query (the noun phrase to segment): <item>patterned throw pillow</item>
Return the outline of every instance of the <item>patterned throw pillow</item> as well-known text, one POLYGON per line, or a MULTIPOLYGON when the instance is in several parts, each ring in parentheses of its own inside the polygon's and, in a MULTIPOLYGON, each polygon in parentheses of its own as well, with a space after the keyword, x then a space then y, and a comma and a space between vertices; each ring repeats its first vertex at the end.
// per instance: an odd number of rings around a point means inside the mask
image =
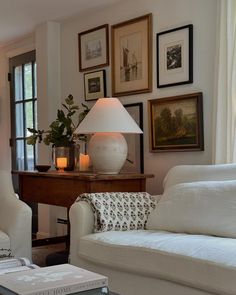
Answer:
POLYGON ((0 248, 0 259, 11 258, 15 257, 12 255, 11 249, 0 248))
POLYGON ((115 231, 122 231, 140 229, 144 229, 147 221, 148 216, 153 209, 154 209, 156 205, 156 199, 149 194, 145 192, 132 193, 122 192, 114 192, 112 193, 86 193, 81 195, 76 201, 85 201, 89 203, 94 213, 95 219, 95 232, 101 232, 114 230, 115 231))

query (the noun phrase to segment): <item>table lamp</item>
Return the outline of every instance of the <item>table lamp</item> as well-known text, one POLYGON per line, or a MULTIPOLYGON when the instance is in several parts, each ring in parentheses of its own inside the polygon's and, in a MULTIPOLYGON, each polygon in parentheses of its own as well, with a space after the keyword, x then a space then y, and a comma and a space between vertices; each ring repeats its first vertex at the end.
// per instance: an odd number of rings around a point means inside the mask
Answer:
POLYGON ((137 124, 117 98, 99 98, 95 104, 75 131, 75 133, 82 134, 93 134, 89 142, 88 151, 90 157, 94 168, 97 173, 104 174, 118 174, 126 160, 127 156, 127 143, 124 137, 121 133, 142 133, 142 131, 137 124))

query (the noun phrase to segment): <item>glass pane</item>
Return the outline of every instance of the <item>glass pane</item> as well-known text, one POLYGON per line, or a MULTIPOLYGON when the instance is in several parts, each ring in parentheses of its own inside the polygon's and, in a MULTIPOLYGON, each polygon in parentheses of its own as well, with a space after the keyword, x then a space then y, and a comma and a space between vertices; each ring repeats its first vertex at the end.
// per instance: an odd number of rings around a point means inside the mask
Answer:
POLYGON ((33 106, 32 102, 26 102, 25 105, 25 124, 26 122, 25 126, 26 130, 25 131, 26 136, 28 136, 32 134, 26 129, 29 128, 33 128, 33 106))
POLYGON ((15 106, 16 122, 16 126, 15 124, 16 130, 16 138, 18 137, 22 137, 24 136, 23 121, 23 104, 21 103, 17 103, 15 106))
POLYGON ((14 89, 15 93, 15 101, 18 101, 23 99, 22 86, 22 66, 17 66, 14 71, 14 79, 15 85, 14 89))
POLYGON ((35 89, 34 93, 34 97, 37 98, 37 65, 35 61, 34 66, 34 85, 35 89))
POLYGON ((34 170, 34 147, 30 145, 26 145, 27 153, 27 170, 34 170))
POLYGON ((16 159, 17 169, 19 170, 23 170, 25 169, 24 162, 24 140, 17 140, 16 143, 16 159))
POLYGON ((24 65, 24 93, 25 99, 31 99, 33 98, 32 83, 32 67, 31 63, 29 63, 24 65))

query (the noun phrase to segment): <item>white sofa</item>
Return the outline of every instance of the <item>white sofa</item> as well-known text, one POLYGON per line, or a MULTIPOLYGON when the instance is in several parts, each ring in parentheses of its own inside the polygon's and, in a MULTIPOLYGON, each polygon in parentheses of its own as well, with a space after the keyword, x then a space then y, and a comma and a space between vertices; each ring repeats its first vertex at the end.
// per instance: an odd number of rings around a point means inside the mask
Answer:
POLYGON ((0 171, 0 255, 6 255, 10 254, 15 257, 28 257, 31 261, 32 253, 32 244, 31 233, 32 213, 30 207, 26 204, 18 199, 13 189, 12 183, 11 174, 5 171, 0 171), (1 249, 9 249, 12 251, 9 252, 1 249))
MULTIPOLYGON (((210 294, 231 295, 236 294, 236 239, 202 234, 193 234, 160 230, 146 230, 112 231, 94 233, 94 218, 92 210, 87 202, 81 201, 73 204, 69 212, 71 228, 70 263, 108 276, 110 289, 122 295, 139 295, 143 294, 154 295, 203 295, 210 294)), ((232 190, 236 201, 236 191, 234 181, 227 181, 236 179, 236 165, 184 165, 171 168, 164 181, 164 195, 169 190, 187 183, 191 185, 203 181, 215 181, 212 186, 220 186, 222 180, 227 183, 233 182, 232 190)), ((214 200, 211 206, 214 210, 214 200)), ((236 208, 232 201, 232 208, 236 208)), ((214 224, 209 226, 214 229, 214 224)), ((188 212, 182 212, 183 216, 188 212)), ((191 212, 190 203, 189 212, 191 212)))

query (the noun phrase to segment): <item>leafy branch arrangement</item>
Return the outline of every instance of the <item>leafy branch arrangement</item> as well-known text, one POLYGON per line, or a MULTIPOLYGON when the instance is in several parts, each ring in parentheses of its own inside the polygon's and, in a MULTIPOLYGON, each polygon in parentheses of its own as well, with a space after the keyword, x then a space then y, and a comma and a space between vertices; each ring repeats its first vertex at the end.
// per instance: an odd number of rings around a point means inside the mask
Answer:
MULTIPOLYGON (((57 119, 49 125, 49 130, 37 130, 33 128, 27 128, 30 133, 33 133, 27 139, 27 145, 34 145, 38 142, 40 143, 43 141, 46 145, 50 145, 58 147, 61 146, 70 146, 74 141, 74 132, 89 111, 89 109, 86 105, 82 103, 83 110, 79 113, 79 106, 74 104, 74 99, 71 94, 65 99, 65 103, 62 103, 63 109, 57 111, 57 119), (77 114, 77 123, 74 123, 73 120, 76 116, 77 114)), ((78 139, 86 141, 86 135, 80 135, 78 139)))

